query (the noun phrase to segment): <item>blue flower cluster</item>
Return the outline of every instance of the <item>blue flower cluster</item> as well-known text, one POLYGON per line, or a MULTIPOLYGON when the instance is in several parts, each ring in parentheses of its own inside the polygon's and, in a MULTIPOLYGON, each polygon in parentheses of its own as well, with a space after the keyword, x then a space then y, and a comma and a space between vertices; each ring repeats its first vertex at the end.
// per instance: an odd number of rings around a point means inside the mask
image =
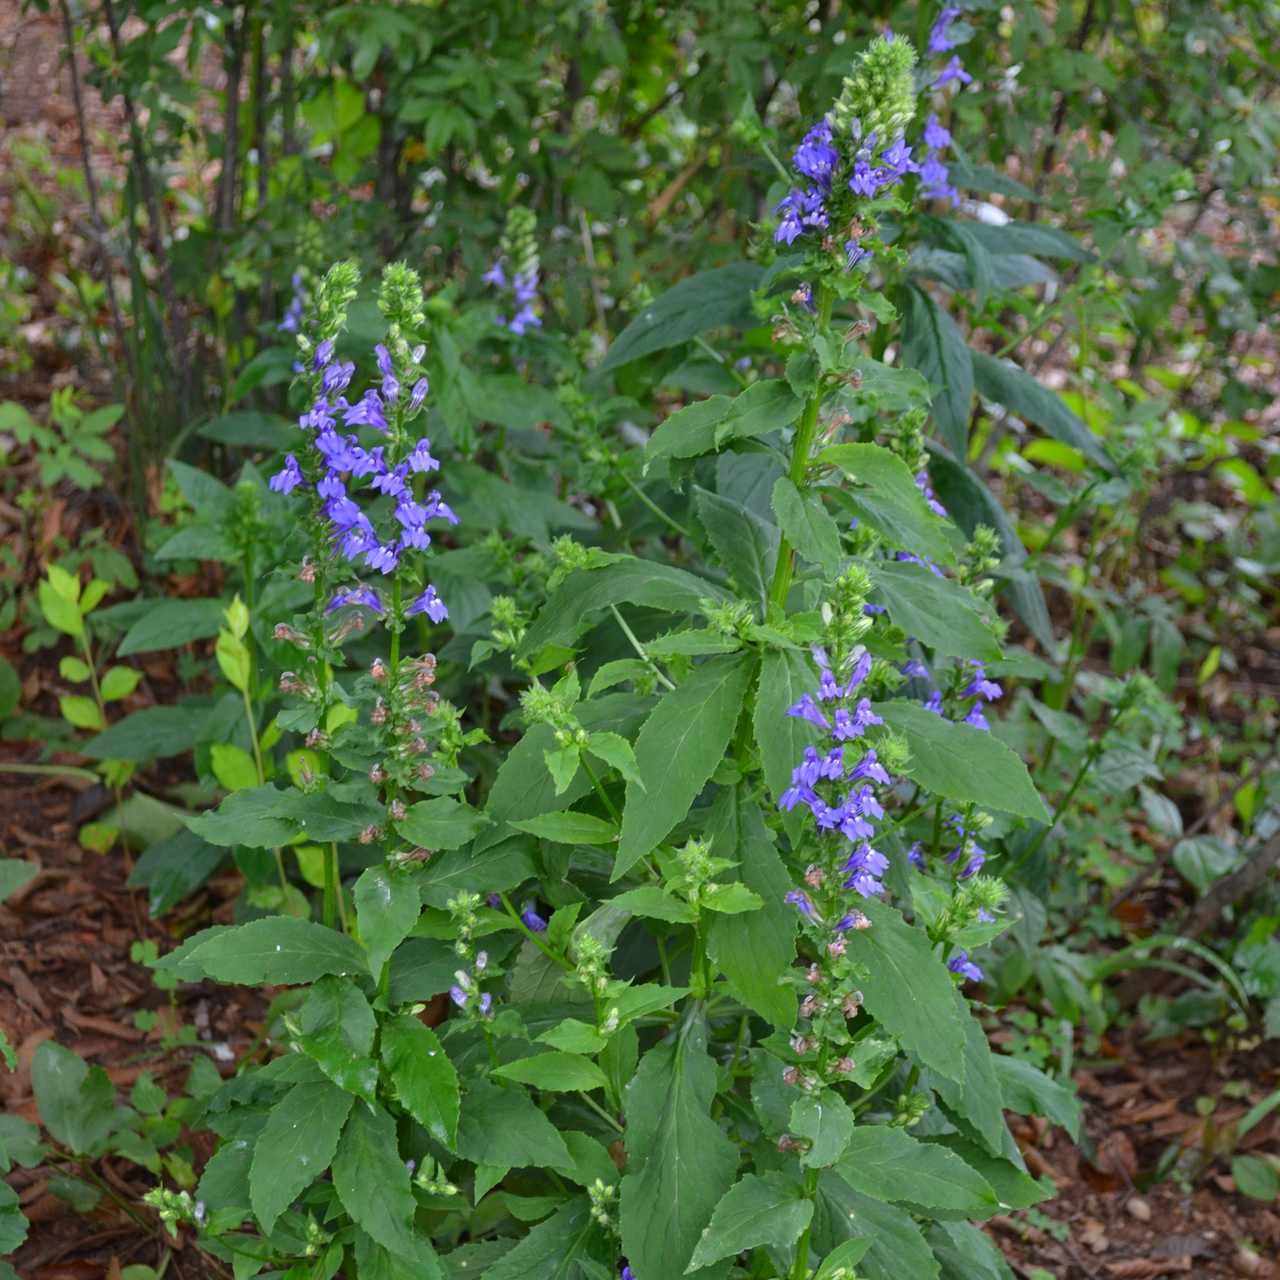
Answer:
MULTIPOLYGON (((419 438, 401 461, 388 460, 387 449, 395 450, 395 434, 386 414, 399 412, 401 424, 420 414, 428 392, 427 378, 419 378, 402 404, 402 391, 386 347, 380 344, 375 349, 381 380, 380 389, 370 389, 353 404, 343 395, 354 376, 354 364, 335 359, 333 342, 325 340, 316 347, 311 371, 320 376, 320 394, 299 422, 314 451, 305 470, 294 453, 287 454, 284 468, 269 481, 272 490, 286 494, 311 486, 307 472, 312 474, 322 513, 330 527, 334 553, 354 562, 363 555, 365 565, 386 575, 395 570, 404 551, 425 548, 432 542, 425 524, 437 516, 457 525, 458 518, 434 489, 422 499, 415 495, 415 476, 440 469, 426 437, 419 438), (348 483, 367 478, 370 487, 395 500, 392 529, 382 535, 348 492, 348 483), (390 443, 365 450, 356 435, 339 433, 339 418, 344 426, 367 426, 390 438, 390 443)), ((329 614, 347 605, 363 605, 382 615, 386 610, 374 589, 362 587, 339 592, 325 611, 329 614)), ((424 613, 436 624, 447 618, 447 609, 430 584, 404 610, 405 617, 424 613)), ((420 347, 411 354, 410 366, 418 365, 425 351, 420 347)))
MULTIPOLYGON (((868 843, 874 834, 873 820, 883 819, 884 810, 871 783, 889 784, 890 778, 871 747, 850 767, 846 764, 844 744, 863 736, 869 726, 883 724, 883 719, 872 712, 869 698, 862 697, 852 706, 832 705, 830 718, 820 705, 850 702, 871 668, 871 656, 864 653, 854 665, 848 684, 842 687, 829 669, 823 668, 817 694, 806 694, 786 712, 826 730, 836 744, 823 755, 814 747, 805 748, 803 762, 792 771, 792 785, 780 798, 779 807, 786 812, 803 802, 811 810, 820 833, 840 832, 852 846, 839 865, 844 888, 868 897, 883 890, 881 878, 888 865, 887 858, 868 843), (816 790, 824 782, 832 785, 823 788, 831 795, 843 783, 833 805, 816 790)), ((813 919, 815 909, 807 894, 789 894, 788 899, 813 919)))
MULTIPOLYGON (((971 698, 975 700, 961 722, 989 732, 990 727, 982 713, 982 700, 990 702, 1003 696, 1001 685, 987 678, 982 661, 974 660, 964 664, 974 672, 966 685, 959 691, 959 698, 971 698)), ((924 704, 925 708, 944 718, 942 692, 934 691, 924 704)))
POLYGON ((515 271, 509 283, 505 272, 503 259, 499 259, 481 278, 486 282, 501 290, 511 289, 518 310, 509 323, 503 315, 496 318, 498 324, 509 328, 516 335, 523 336, 529 327, 541 327, 542 321, 532 305, 536 299, 539 285, 539 273, 536 269, 525 272, 515 271))

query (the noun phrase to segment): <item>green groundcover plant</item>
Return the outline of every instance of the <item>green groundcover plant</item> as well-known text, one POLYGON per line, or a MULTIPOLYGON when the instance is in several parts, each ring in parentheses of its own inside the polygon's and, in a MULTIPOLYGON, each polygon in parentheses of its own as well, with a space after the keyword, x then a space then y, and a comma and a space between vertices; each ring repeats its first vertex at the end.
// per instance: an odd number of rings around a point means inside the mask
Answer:
MULTIPOLYGON (((219 1144, 195 1187, 158 1188, 149 1199, 245 1280, 269 1264, 299 1278, 482 1276, 662 1280, 692 1274, 831 1279, 1008 1276, 997 1248, 974 1224, 1053 1194, 1028 1174, 1002 1113, 1038 1114, 1078 1132, 1074 1095, 1027 1062, 993 1054, 963 992, 982 973, 972 954, 1010 926, 1004 882, 983 872, 992 837, 1033 854, 1051 821, 1021 759, 991 732, 983 710, 1028 660, 1003 648, 996 584, 1033 618, 1043 606, 992 527, 954 524, 930 483, 960 469, 922 435, 940 383, 886 359, 884 335, 902 307, 946 350, 954 326, 919 287, 873 290, 868 272, 901 280, 906 226, 950 237, 980 287, 992 260, 980 235, 914 206, 950 207, 947 130, 916 102, 962 77, 943 15, 929 38, 927 69, 908 40, 886 33, 857 55, 838 98, 796 151, 749 300, 775 372, 675 412, 647 439, 642 466, 683 494, 713 566, 685 567, 560 539, 541 592, 492 600, 492 634, 473 641, 472 664, 501 662, 521 693, 523 735, 500 762, 481 811, 469 805, 461 754, 485 741, 435 689, 438 663, 426 646, 451 603, 431 579, 439 533, 457 524, 425 426, 435 412, 421 282, 402 264, 383 271, 374 382, 359 392, 346 324, 359 270, 341 263, 290 313, 305 413, 279 470, 267 480, 247 465, 236 491, 183 469, 200 521, 177 534, 182 552, 242 564, 244 595, 216 617, 189 607, 175 625, 205 628, 229 685, 224 741, 202 743, 207 768, 230 794, 177 838, 184 862, 213 875, 229 848, 257 893, 239 924, 202 930, 153 964, 165 980, 287 985, 271 1016, 287 1052, 183 1103, 182 1120, 213 1129, 219 1144), (264 636, 255 583, 274 546, 298 547, 300 559, 273 570, 274 605, 296 611, 264 636), (278 664, 284 709, 266 723, 258 666, 278 664), (386 652, 363 664, 351 644, 376 624, 390 637, 386 652), (287 875, 285 852, 322 896, 319 921, 287 875), (348 895, 338 850, 345 843, 369 855, 348 895), (448 989, 449 1018, 428 1027, 424 1003, 448 989), (282 787, 272 748, 295 741, 282 787)), ((517 338, 540 325, 530 220, 515 215, 492 277, 517 338)), ((609 359, 661 349, 674 322, 659 302, 617 341, 609 359)), ((132 723, 182 736, 183 725, 155 708, 111 725, 90 750, 119 761, 132 723)), ((560 401, 587 424, 591 392, 564 379, 560 401)), ((1062 429, 1114 470, 1102 446, 1071 420, 1062 429)), ((1117 702, 1125 715, 1146 695, 1138 681, 1117 702)))

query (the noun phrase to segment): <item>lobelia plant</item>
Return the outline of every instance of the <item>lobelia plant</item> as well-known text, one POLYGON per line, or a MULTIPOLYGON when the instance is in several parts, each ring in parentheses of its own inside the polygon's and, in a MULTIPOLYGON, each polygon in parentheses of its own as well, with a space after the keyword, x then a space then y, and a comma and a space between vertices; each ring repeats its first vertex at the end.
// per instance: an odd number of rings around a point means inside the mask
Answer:
POLYGON ((1040 1114, 1077 1132, 1075 1096, 1027 1063, 994 1055, 959 988, 981 977, 981 948, 1007 926, 1004 885, 984 870, 983 831, 1039 833, 1049 817, 1020 759, 990 731, 982 706, 1002 693, 992 676, 1016 668, 991 599, 997 539, 981 527, 967 543, 927 487, 922 434, 931 389, 921 376, 865 355, 858 342, 894 309, 867 285, 870 266, 897 253, 882 231, 914 195, 946 195, 935 121, 919 171, 905 134, 916 113, 915 52, 888 34, 858 56, 835 107, 794 156, 809 185, 783 200, 776 238, 806 251, 775 263, 760 294, 786 374, 681 409, 651 436, 645 462, 692 486, 694 569, 558 540, 543 603, 531 616, 502 596, 471 661, 519 685, 526 733, 504 758, 480 812, 468 805, 458 751, 484 737, 434 692, 436 658, 408 650, 416 619, 439 623, 446 610, 427 579, 428 522, 455 518, 427 483, 439 465, 412 425, 426 406, 421 288, 407 267, 383 272, 379 386, 348 400, 355 367, 335 354, 356 270, 335 266, 298 325, 309 447, 290 454, 271 487, 308 496, 312 551, 297 572, 314 588, 313 609, 275 631, 299 655, 276 726, 305 740, 290 758, 293 789, 259 778, 190 825, 211 843, 320 852, 324 922, 278 916, 202 931, 154 964, 181 979, 295 985, 273 1011, 274 1061, 245 1068, 208 1101, 206 1121, 222 1139, 194 1192, 157 1192, 166 1221, 184 1220, 244 1280, 271 1263, 303 1278, 480 1275, 671 1280, 688 1273, 835 1280, 1010 1274, 979 1221, 1053 1194, 1028 1176, 1002 1111, 1040 1114), (387 652, 355 675, 342 647, 369 617, 383 619, 387 652), (355 839, 370 856, 343 911, 337 844, 355 839))

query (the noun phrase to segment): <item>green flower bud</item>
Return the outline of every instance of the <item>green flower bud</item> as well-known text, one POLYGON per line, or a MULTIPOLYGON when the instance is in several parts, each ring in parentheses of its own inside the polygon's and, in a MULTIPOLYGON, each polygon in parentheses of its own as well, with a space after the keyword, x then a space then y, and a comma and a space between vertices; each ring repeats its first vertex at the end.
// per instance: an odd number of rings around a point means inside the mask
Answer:
POLYGON ((838 145, 852 134, 857 142, 874 132, 879 149, 888 147, 901 138, 917 111, 917 97, 913 74, 917 54, 910 42, 899 35, 890 40, 880 35, 858 57, 849 75, 845 77, 841 94, 827 118, 838 145))

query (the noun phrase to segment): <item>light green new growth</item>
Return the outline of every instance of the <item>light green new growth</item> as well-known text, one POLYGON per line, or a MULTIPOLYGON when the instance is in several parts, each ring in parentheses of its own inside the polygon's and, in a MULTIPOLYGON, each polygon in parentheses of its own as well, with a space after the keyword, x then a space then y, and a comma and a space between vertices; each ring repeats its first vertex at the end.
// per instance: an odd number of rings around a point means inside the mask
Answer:
POLYGON ((917 97, 913 73, 917 55, 910 42, 898 35, 890 41, 880 35, 858 57, 849 75, 845 77, 841 93, 828 117, 828 123, 836 137, 837 145, 853 131, 855 143, 874 132, 879 149, 889 147, 901 137, 916 113, 917 97))
POLYGON ((501 249, 508 259, 512 274, 531 280, 540 270, 540 262, 536 239, 537 216, 527 207, 516 205, 509 209, 503 234, 500 240, 501 249))

